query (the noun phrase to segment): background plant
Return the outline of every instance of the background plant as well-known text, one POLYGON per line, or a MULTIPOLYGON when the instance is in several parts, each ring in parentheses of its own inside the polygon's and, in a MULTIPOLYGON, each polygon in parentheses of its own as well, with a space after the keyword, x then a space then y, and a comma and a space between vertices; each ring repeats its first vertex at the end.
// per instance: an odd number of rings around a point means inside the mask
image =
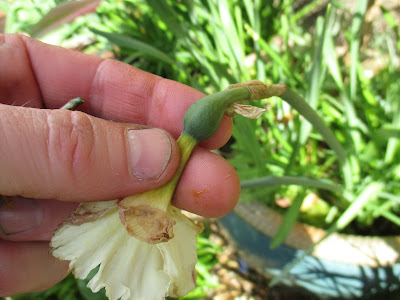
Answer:
MULTIPOLYGON (((294 221, 298 219, 330 229, 367 234, 398 234, 399 216, 400 143, 399 58, 400 44, 398 15, 389 7, 368 7, 368 0, 351 1, 355 6, 349 10, 345 1, 331 1, 331 6, 327 8, 326 1, 260 0, 184 0, 180 1, 132 0, 119 1, 103 0, 95 14, 79 18, 43 38, 48 41, 99 55, 111 51, 116 58, 139 68, 192 86, 206 93, 211 93, 222 90, 232 83, 258 79, 267 83, 285 83, 300 94, 304 94, 306 100, 331 129, 345 150, 344 159, 331 150, 318 132, 292 107, 277 97, 254 105, 266 106, 268 110, 257 122, 236 116, 233 138, 221 152, 236 168, 242 181, 243 191, 242 198, 263 201, 286 214, 284 225, 275 238, 274 246, 283 241, 294 221), (377 29, 365 20, 374 9, 381 17, 375 20, 383 29, 377 29)), ((2 5, 8 16, 7 31, 29 31, 50 8, 64 1, 15 1, 10 5, 2 5)))

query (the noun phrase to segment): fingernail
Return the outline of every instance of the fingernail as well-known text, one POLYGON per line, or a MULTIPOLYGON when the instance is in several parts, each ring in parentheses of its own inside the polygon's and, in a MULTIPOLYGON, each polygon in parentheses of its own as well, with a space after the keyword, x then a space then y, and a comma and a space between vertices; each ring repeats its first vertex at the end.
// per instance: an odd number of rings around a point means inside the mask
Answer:
POLYGON ((32 199, 26 199, 18 197, 3 197, 0 203, 0 235, 8 235, 13 234, 20 233, 39 227, 42 221, 43 216, 41 207, 38 204, 36 200, 32 199))
POLYGON ((149 129, 129 130, 127 134, 128 144, 128 159, 130 171, 135 178, 143 180, 154 179, 158 178, 164 171, 171 157, 172 147, 170 139, 164 131, 154 128, 149 129))

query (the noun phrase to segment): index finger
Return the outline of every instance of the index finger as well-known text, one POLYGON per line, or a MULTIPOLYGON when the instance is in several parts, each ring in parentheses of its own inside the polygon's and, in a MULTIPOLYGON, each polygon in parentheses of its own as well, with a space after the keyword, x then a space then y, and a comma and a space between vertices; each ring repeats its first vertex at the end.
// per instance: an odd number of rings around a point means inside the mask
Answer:
MULTIPOLYGON (((83 98, 86 102, 81 109, 90 114, 106 119, 122 122, 136 123, 165 129, 177 138, 182 130, 183 124, 183 117, 188 107, 198 99, 205 95, 200 92, 187 86, 143 71, 126 64, 113 60, 107 60, 58 47, 46 45, 36 40, 26 37, 21 37, 29 55, 32 68, 37 84, 40 89, 45 108, 59 108, 69 99, 79 96, 83 98)), ((232 131, 232 120, 225 116, 222 123, 216 134, 202 145, 208 148, 220 148, 229 138, 232 131)))

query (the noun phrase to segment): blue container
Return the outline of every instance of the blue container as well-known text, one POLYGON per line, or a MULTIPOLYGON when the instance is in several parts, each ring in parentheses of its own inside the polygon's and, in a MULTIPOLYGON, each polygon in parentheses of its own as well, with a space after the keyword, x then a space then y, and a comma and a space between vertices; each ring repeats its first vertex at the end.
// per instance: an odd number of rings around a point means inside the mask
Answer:
MULTIPOLYGON (((301 287, 322 298, 330 298, 349 299, 357 297, 363 297, 394 290, 400 288, 400 262, 399 257, 400 241, 399 237, 389 237, 382 239, 375 237, 361 237, 335 234, 323 242, 315 250, 312 255, 308 255, 292 269, 282 282, 288 286, 301 287)), ((269 278, 279 275, 285 267, 297 259, 313 243, 325 234, 322 230, 309 226, 297 223, 292 233, 282 246, 274 249, 270 249, 271 238, 279 226, 282 216, 257 203, 240 203, 233 212, 218 220, 231 240, 235 245, 242 257, 249 265, 269 278), (316 238, 310 236, 311 233, 316 233, 316 238)))

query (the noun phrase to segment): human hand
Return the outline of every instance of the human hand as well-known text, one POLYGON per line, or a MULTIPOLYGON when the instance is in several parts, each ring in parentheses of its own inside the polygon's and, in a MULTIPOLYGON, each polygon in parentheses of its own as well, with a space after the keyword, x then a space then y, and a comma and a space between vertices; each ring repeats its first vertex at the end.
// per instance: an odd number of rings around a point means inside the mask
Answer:
MULTIPOLYGON (((74 51, 47 45, 24 36, 14 35, 0 35, 0 114, 0 193, 3 197, 0 206, 0 296, 44 290, 61 280, 67 273, 68 264, 52 257, 48 252, 48 242, 57 226, 76 208, 78 202, 109 200, 119 198, 157 188, 171 179, 179 164, 179 151, 174 140, 181 133, 184 114, 188 107, 204 95, 187 86, 150 74, 114 60, 105 60, 74 51), (51 110, 60 107, 78 95, 86 101, 77 111, 51 110), (146 126, 165 129, 152 129, 146 126)), ((173 203, 177 207, 208 217, 222 216, 232 210, 238 198, 240 189, 238 177, 234 170, 225 160, 209 151, 223 145, 229 138, 232 128, 231 119, 225 117, 216 134, 197 148, 188 163, 177 187, 173 203)))

